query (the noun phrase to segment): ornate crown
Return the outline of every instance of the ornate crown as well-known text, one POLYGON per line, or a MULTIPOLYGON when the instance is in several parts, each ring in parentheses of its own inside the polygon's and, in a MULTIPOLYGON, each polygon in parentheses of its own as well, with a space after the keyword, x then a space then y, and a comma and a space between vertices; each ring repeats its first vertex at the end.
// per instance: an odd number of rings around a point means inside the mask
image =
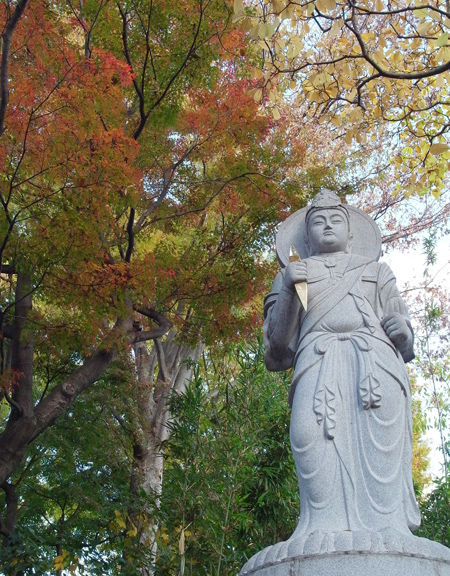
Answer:
POLYGON ((319 191, 313 199, 306 213, 306 221, 312 212, 320 209, 333 208, 341 209, 346 215, 348 220, 349 217, 348 210, 341 200, 337 193, 328 189, 323 189, 319 191))

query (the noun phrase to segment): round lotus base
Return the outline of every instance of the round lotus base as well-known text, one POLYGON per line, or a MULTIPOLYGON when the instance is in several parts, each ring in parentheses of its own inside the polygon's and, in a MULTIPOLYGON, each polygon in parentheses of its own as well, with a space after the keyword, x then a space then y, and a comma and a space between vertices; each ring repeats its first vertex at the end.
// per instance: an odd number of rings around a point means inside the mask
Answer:
POLYGON ((241 570, 240 576, 450 576, 450 549, 438 543, 423 538, 401 533, 391 529, 387 529, 380 532, 358 531, 331 532, 315 531, 305 536, 293 536, 288 540, 268 547, 254 555, 241 570))
POLYGON ((450 562, 444 560, 425 558, 399 553, 339 553, 335 552, 327 555, 304 556, 285 560, 278 563, 259 567, 246 573, 252 576, 427 576, 450 576, 450 562))

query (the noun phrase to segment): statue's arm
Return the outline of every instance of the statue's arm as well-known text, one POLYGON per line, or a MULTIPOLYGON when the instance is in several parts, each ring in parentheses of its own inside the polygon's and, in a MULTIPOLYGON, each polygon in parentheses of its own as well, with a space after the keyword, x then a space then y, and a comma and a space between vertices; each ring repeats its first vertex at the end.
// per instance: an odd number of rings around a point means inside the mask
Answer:
POLYGON ((297 336, 299 328, 301 304, 296 294, 294 286, 290 287, 286 282, 284 273, 280 272, 275 279, 271 293, 266 297, 264 312, 265 312, 264 327, 265 358, 266 366, 269 370, 276 371, 286 370, 292 366, 295 351, 288 346, 297 336))
POLYGON ((378 277, 378 283, 383 314, 381 323, 386 333, 399 351, 404 361, 408 362, 414 359, 414 335, 406 305, 401 296, 397 287, 395 277, 391 270, 384 262, 380 267, 378 277))

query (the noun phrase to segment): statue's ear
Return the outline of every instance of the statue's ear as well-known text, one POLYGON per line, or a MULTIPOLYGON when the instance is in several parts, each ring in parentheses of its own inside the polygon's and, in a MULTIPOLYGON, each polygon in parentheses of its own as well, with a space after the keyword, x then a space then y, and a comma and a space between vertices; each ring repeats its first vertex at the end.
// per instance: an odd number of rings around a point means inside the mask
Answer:
POLYGON ((305 230, 304 235, 304 244, 306 248, 308 256, 309 257, 311 256, 311 252, 309 240, 308 234, 307 230, 305 230))
POLYGON ((351 250, 353 243, 353 235, 350 230, 347 244, 347 252, 351 252, 353 250, 351 250))

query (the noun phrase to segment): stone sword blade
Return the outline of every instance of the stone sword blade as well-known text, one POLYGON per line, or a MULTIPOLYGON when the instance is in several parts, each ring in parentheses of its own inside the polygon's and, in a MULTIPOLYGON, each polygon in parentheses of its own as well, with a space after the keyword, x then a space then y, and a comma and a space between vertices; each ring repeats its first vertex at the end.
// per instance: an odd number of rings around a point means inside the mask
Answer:
MULTIPOLYGON (((307 308, 307 282, 300 282, 295 284, 296 291, 303 307, 306 312, 307 308)), ((301 261, 300 256, 294 246, 291 243, 289 253, 289 262, 301 261)))

